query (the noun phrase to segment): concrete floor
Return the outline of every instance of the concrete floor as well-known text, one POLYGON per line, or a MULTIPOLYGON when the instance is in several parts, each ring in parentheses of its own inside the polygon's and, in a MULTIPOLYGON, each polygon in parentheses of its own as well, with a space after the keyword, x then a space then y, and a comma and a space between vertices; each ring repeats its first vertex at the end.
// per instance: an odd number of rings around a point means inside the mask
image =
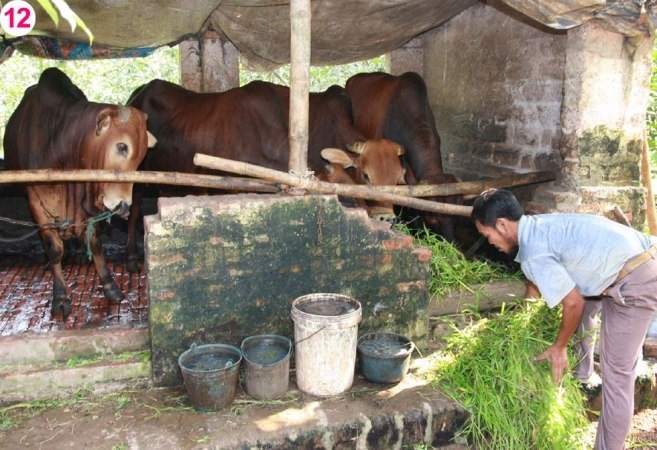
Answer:
POLYGON ((25 198, 19 190, 5 189, 0 191, 0 336, 10 336, 26 332, 41 333, 62 330, 118 326, 148 326, 148 303, 146 297, 146 277, 143 268, 140 274, 130 274, 125 266, 126 222, 115 218, 111 225, 102 224, 102 239, 108 266, 125 297, 120 303, 110 304, 104 296, 93 263, 86 258, 85 249, 67 244, 68 251, 63 263, 65 281, 71 290, 72 312, 64 323, 61 316, 50 318, 50 305, 52 298, 52 276, 38 234, 22 239, 32 228, 25 224, 33 221, 25 198))
POLYGON ((0 336, 9 336, 26 332, 38 333, 62 330, 115 326, 132 326, 147 325, 148 317, 148 303, 146 297, 146 278, 143 268, 140 274, 130 274, 122 261, 110 260, 108 265, 125 297, 120 303, 109 303, 103 294, 93 263, 80 264, 76 262, 68 262, 63 268, 65 280, 71 289, 72 312, 63 323, 60 315, 52 319, 50 312, 50 305, 52 298, 52 274, 47 265, 28 257, 13 256, 3 257, 0 263, 0 336))

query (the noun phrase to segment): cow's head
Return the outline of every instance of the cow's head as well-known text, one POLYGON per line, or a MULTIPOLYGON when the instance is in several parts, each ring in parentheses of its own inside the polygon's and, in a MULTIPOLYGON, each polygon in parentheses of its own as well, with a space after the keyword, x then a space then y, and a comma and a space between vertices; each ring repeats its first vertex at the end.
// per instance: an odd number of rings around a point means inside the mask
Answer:
MULTIPOLYGON (((146 155, 147 149, 155 145, 156 139, 146 128, 146 114, 134 108, 120 105, 104 107, 96 116, 94 133, 89 133, 84 143, 81 168, 88 169, 123 171, 135 171, 146 155)), ((94 206, 99 210, 107 209, 111 211, 116 211, 123 217, 127 216, 132 199, 132 183, 99 183, 93 198, 94 206)))
MULTIPOLYGON (((405 170, 399 158, 404 152, 403 147, 396 143, 385 139, 378 139, 358 142, 349 147, 350 152, 332 148, 322 149, 321 156, 331 163, 345 169, 352 168, 351 177, 356 184, 379 185, 391 185, 404 184, 404 176, 405 170)), ((393 205, 389 203, 369 201, 368 211, 370 216, 380 220, 392 220, 395 216, 393 205)))

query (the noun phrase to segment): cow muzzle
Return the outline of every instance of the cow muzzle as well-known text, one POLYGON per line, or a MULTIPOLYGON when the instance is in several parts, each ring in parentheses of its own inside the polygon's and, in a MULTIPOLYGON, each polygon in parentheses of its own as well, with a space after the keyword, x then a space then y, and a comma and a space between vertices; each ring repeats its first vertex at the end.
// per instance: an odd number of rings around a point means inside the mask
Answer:
POLYGON ((130 206, 127 202, 122 201, 112 210, 112 214, 117 215, 123 219, 127 219, 129 215, 130 211, 130 206))
POLYGON ((396 223, 396 216, 392 207, 373 206, 369 208, 369 214, 371 218, 380 221, 386 222, 392 224, 396 223))

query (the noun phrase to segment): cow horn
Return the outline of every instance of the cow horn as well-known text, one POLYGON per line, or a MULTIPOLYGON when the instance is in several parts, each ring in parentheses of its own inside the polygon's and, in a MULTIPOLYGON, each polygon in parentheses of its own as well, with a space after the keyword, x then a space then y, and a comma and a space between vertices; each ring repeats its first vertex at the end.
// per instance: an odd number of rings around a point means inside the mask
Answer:
POLYGON ((363 142, 355 142, 352 146, 348 147, 350 151, 361 155, 365 147, 365 143, 363 142))
POLYGON ((405 151, 403 146, 401 145, 397 145, 397 156, 401 156, 404 155, 405 151))
POLYGON ((126 106, 120 105, 118 107, 118 114, 117 121, 120 123, 125 123, 129 121, 132 113, 132 109, 126 106))

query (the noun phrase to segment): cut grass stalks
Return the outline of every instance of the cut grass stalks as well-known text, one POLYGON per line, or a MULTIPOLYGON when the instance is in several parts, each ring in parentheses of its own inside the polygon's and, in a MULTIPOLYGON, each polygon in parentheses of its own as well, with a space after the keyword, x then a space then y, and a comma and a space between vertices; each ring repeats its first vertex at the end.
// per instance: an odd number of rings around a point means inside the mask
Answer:
POLYGON ((477 284, 488 283, 492 281, 516 281, 522 279, 520 273, 512 271, 503 264, 477 259, 469 259, 456 247, 437 234, 425 227, 421 230, 413 231, 401 225, 398 229, 413 236, 415 243, 428 248, 432 250, 431 271, 431 278, 429 286, 430 292, 434 295, 442 297, 453 291, 464 289, 476 295, 470 286, 477 284))
MULTIPOLYGON (((434 385, 461 404, 471 414, 460 432, 476 448, 514 449, 525 448, 552 450, 573 450, 586 448, 586 430, 588 425, 584 398, 577 381, 568 370, 560 386, 554 383, 549 362, 534 362, 534 357, 542 352, 551 344, 557 333, 560 322, 560 308, 550 309, 541 301, 522 300, 489 318, 483 318, 463 329, 455 328, 437 364, 434 385)), ((571 366, 576 361, 571 353, 571 366)))

